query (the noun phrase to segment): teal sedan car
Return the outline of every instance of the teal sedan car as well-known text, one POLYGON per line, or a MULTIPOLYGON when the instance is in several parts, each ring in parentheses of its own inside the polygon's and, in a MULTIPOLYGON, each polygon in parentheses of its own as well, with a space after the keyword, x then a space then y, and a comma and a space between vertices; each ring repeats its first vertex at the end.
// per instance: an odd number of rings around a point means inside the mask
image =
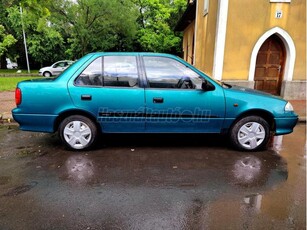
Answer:
POLYGON ((215 81, 205 74, 176 56, 166 54, 150 53, 106 53, 102 52, 89 54, 80 59, 62 73, 59 77, 25 81, 18 83, 16 90, 16 102, 17 106, 12 112, 14 118, 19 124, 21 130, 44 132, 58 132, 61 139, 65 145, 72 149, 78 150, 90 148, 99 138, 99 133, 221 133, 228 134, 233 145, 240 150, 256 151, 265 148, 271 134, 280 135, 291 133, 298 119, 289 101, 261 92, 246 88, 234 86, 215 81))

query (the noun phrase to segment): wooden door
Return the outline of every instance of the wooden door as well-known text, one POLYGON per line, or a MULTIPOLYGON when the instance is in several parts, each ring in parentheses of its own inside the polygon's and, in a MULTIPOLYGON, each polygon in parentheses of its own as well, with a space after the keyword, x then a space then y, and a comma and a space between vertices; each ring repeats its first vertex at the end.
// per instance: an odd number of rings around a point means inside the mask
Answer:
POLYGON ((264 42, 259 51, 257 57, 255 73, 254 82, 255 80, 255 89, 270 93, 276 95, 280 95, 280 92, 282 80, 282 75, 284 67, 284 53, 285 53, 283 44, 279 37, 275 35, 273 35, 264 42))

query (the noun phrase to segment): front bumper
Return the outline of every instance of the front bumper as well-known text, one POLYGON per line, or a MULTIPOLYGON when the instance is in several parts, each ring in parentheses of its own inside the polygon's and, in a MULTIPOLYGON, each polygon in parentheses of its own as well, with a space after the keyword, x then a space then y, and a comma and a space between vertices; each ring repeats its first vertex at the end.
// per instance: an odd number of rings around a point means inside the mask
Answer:
POLYGON ((275 125, 276 129, 275 131, 275 135, 281 135, 288 134, 293 132, 293 129, 296 125, 298 121, 298 116, 295 114, 294 116, 279 118, 275 118, 275 125))

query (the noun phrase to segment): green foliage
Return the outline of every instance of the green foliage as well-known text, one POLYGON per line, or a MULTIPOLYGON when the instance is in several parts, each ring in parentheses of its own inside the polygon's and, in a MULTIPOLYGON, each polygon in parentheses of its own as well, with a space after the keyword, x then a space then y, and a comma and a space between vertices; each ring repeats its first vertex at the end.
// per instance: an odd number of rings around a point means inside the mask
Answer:
POLYGON ((62 18, 61 24, 63 22, 69 32, 67 42, 68 40, 69 48, 65 51, 73 58, 78 58, 89 52, 111 50, 126 50, 130 48, 136 33, 136 17, 137 9, 130 1, 114 0, 80 0, 75 3, 65 1, 52 3, 52 11, 56 13, 62 18))
POLYGON ((165 0, 135 0, 136 4, 138 4, 140 11, 140 17, 139 21, 141 27, 138 32, 138 39, 141 45, 142 49, 146 51, 161 52, 180 52, 181 36, 175 33, 173 29, 179 17, 175 17, 179 11, 183 9, 183 5, 186 5, 186 0, 177 0, 173 1, 165 0))
POLYGON ((3 25, 0 30, 0 37, 4 28, 6 32, 5 48, 0 47, 0 51, 10 57, 19 55, 24 56, 22 29, 22 20, 26 33, 29 53, 31 61, 41 65, 63 59, 77 59, 89 52, 102 51, 146 51, 176 53, 181 52, 181 34, 175 33, 173 30, 175 26, 186 6, 186 0, 82 0, 59 0, 55 1, 51 0, 2 0, 0 3, 0 20, 3 25), (23 9, 22 19, 20 12, 20 5, 23 9), (14 47, 14 38, 17 42, 14 47))
POLYGON ((0 25, 0 56, 2 56, 7 50, 7 49, 15 43, 16 43, 17 40, 10 34, 6 34, 5 31, 5 29, 3 25, 0 25))
POLYGON ((19 39, 23 41, 22 34, 22 21, 27 37, 28 51, 33 60, 39 63, 49 62, 53 62, 58 60, 64 58, 65 47, 64 46, 64 41, 62 35, 51 25, 50 20, 51 15, 49 10, 42 4, 39 4, 35 1, 31 1, 27 0, 29 1, 24 1, 24 5, 22 17, 21 18, 20 10, 19 6, 13 6, 8 9, 8 14, 11 25, 19 39))

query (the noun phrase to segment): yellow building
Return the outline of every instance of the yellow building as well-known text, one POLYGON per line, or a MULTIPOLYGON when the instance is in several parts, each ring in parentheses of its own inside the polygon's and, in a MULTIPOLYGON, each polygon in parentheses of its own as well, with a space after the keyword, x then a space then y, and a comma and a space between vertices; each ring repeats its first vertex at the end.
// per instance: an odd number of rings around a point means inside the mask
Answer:
POLYGON ((184 54, 183 58, 215 79, 260 90, 279 95, 287 99, 306 99, 306 0, 189 0, 187 9, 175 28, 179 31, 183 31, 183 48, 184 54))

